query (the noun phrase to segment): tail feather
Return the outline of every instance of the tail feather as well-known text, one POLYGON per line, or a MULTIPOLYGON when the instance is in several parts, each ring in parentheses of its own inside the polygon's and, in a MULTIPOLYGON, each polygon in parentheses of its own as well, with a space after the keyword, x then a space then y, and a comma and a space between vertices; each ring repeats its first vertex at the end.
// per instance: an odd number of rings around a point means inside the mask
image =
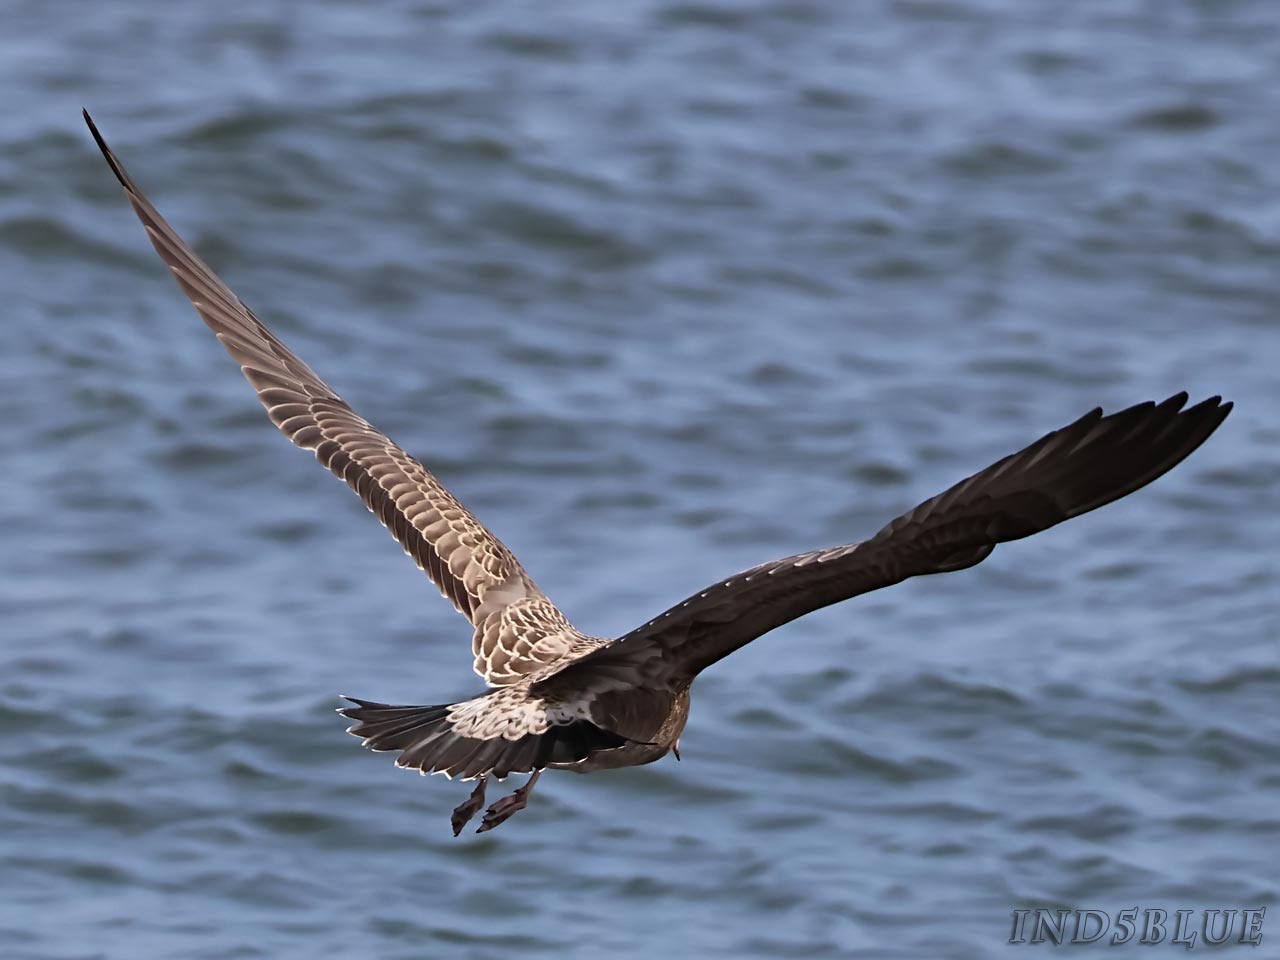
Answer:
POLYGON ((500 780, 513 773, 529 773, 555 763, 573 763, 584 759, 593 753, 622 746, 629 739, 606 730, 583 718, 553 725, 541 733, 529 733, 514 739, 500 736, 489 739, 461 736, 454 731, 448 715, 453 704, 412 706, 386 704, 344 697, 355 706, 340 708, 337 713, 356 721, 347 731, 363 739, 364 745, 375 751, 401 751, 396 766, 467 780, 486 774, 500 780))
POLYGON ((366 746, 375 751, 388 751, 405 748, 420 741, 424 735, 424 728, 431 728, 438 732, 448 710, 448 706, 391 706, 347 697, 358 707, 340 709, 338 713, 361 722, 348 729, 350 733, 362 737, 366 746))
POLYGON ((484 773, 492 773, 497 778, 494 766, 501 757, 505 745, 504 741, 491 741, 483 744, 471 757, 459 773, 460 779, 467 780, 472 779, 484 773))

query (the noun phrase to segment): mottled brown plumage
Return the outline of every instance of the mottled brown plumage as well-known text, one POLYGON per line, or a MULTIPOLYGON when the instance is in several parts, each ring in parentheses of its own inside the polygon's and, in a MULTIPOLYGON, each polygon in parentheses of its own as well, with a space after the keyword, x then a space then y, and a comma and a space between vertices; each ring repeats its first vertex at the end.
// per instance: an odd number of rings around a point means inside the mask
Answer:
POLYGON ((1199 446, 1232 409, 1215 396, 1185 410, 1186 393, 1105 416, 1098 408, 898 517, 870 539, 771 561, 718 582, 618 640, 584 636, 540 591, 509 550, 470 514, 423 466, 356 413, 261 322, 168 225, 124 170, 85 113, 90 129, 162 259, 200 314, 244 372, 277 428, 349 484, 472 626, 475 668, 491 689, 470 700, 435 706, 388 705, 351 698, 341 713, 357 722, 348 729, 373 750, 399 751, 398 766, 480 781, 471 797, 453 813, 454 834, 483 806, 486 781, 516 773, 534 774, 524 787, 490 807, 479 830, 489 830, 523 807, 539 772, 547 768, 586 771, 649 763, 676 749, 688 715, 690 684, 702 670, 772 629, 821 607, 919 575, 961 570, 984 560, 997 544, 1026 537, 1127 495, 1165 473, 1199 446))
POLYGON ((146 198, 98 133, 86 111, 85 119, 156 249, 186 295, 252 384, 271 421, 295 444, 314 453, 322 464, 348 483, 449 600, 473 625, 474 670, 490 685, 513 684, 548 673, 567 656, 603 643, 581 636, 536 586, 507 547, 476 520, 428 470, 358 414, 269 330, 180 237, 146 198))

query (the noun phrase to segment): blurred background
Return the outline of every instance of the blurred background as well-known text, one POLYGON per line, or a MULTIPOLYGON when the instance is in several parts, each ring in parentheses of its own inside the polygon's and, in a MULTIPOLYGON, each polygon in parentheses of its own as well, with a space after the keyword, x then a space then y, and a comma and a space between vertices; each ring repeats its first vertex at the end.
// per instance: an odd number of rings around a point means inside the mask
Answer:
POLYGON ((0 941, 12 958, 598 957, 988 957, 1005 946, 1013 908, 1242 907, 1276 904, 1280 774, 1280 453, 1280 22, 1270 1, 647 0, 631 3, 245 2, 171 5, 50 1, 9 6, 0 43, 0 278, 5 298, 0 377, 6 448, 0 498, 0 941), (1230 396, 1238 409, 1204 448, 1155 486, 953 576, 917 581, 821 612, 757 641, 698 681, 681 763, 542 781, 529 809, 492 834, 451 838, 447 816, 470 787, 409 776, 343 733, 336 695, 425 704, 476 694, 467 627, 350 493, 270 428, 246 384, 166 274, 79 120, 85 106, 155 203, 255 309, 354 406, 424 461, 503 539, 581 629, 623 633, 716 578, 786 553, 866 537, 903 510, 1100 403, 1110 409, 1180 391, 1230 396))

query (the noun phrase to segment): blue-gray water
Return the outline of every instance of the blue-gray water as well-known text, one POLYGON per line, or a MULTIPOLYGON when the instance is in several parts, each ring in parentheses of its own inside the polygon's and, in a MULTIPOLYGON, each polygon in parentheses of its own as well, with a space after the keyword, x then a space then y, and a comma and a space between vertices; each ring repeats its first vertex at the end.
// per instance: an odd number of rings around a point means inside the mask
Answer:
POLYGON ((1003 946, 1014 907, 1275 906, 1280 886, 1280 568, 1280 24, 1272 0, 1079 3, 966 0, 571 3, 121 3, 14 4, 0 33, 0 258, 4 479, 0 491, 0 952, 7 958, 984 957, 1033 949, 1003 946), (446 819, 469 787, 403 773, 344 734, 335 695, 431 703, 475 692, 466 627, 346 489, 271 429, 245 383, 165 273, 78 118, 84 105, 160 207, 256 310, 363 413, 424 460, 518 553, 539 583, 585 631, 621 633, 716 578, 781 554, 862 537, 924 497, 1100 403, 1110 408, 1183 390, 1238 402, 1222 430, 1171 475, 1119 504, 998 552, 974 571, 906 584, 811 616, 749 646, 698 681, 681 763, 541 782, 530 808, 490 835, 452 839, 446 819))

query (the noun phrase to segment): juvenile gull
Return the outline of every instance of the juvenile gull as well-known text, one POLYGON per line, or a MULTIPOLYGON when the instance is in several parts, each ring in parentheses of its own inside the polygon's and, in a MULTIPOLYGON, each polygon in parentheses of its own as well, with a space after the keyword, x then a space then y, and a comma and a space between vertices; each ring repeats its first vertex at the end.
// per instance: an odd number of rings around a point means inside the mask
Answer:
POLYGON ((1105 415, 1097 408, 912 509, 866 540, 770 561, 717 582, 622 637, 610 639, 582 635, 540 590, 512 554, 419 463, 359 415, 283 344, 166 223, 113 154, 85 112, 90 130, 156 249, 186 295, 252 384, 275 426, 349 484, 472 627, 473 666, 490 690, 469 700, 432 706, 392 705, 346 697, 352 705, 337 712, 357 722, 347 729, 375 751, 399 751, 397 766, 479 782, 451 818, 455 836, 483 806, 486 783, 515 773, 532 774, 522 788, 489 806, 477 832, 489 831, 523 807, 543 769, 586 771, 644 764, 675 753, 687 718, 691 683, 702 670, 772 629, 822 607, 916 576, 967 569, 985 559, 997 544, 1026 537, 1130 494, 1176 466, 1220 425, 1232 407, 1215 396, 1186 409, 1186 393, 1105 415))

